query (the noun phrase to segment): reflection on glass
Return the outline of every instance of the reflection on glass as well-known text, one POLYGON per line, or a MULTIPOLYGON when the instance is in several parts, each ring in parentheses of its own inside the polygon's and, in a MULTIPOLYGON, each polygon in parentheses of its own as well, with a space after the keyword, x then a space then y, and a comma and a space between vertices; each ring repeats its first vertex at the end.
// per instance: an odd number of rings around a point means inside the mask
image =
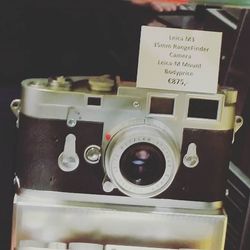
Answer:
POLYGON ((189 1, 189 3, 203 4, 224 5, 229 6, 246 7, 250 7, 250 1, 248 0, 193 0, 189 1))

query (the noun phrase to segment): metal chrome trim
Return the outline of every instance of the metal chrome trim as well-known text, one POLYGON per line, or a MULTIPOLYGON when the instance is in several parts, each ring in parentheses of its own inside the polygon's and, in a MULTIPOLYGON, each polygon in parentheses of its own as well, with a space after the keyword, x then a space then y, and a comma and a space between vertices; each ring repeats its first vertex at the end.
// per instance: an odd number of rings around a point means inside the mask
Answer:
POLYGON ((235 108, 233 105, 229 106, 224 106, 224 99, 227 94, 226 89, 224 92, 220 91, 216 94, 194 94, 187 92, 166 91, 154 89, 143 89, 132 87, 119 86, 117 94, 111 93, 104 94, 92 92, 86 89, 79 91, 68 91, 56 90, 46 87, 47 79, 27 79, 22 82, 22 102, 21 113, 31 117, 45 119, 57 119, 66 120, 69 107, 75 107, 79 109, 80 115, 82 122, 86 119, 93 121, 104 121, 108 123, 107 119, 110 115, 114 116, 124 110, 123 120, 129 119, 133 115, 139 118, 144 118, 151 115, 148 114, 148 95, 156 96, 169 95, 175 96, 175 103, 174 114, 172 117, 157 115, 152 117, 156 118, 164 123, 167 121, 172 130, 177 126, 180 133, 183 127, 188 128, 198 128, 209 129, 224 130, 233 129, 235 113, 235 108), (221 104, 217 111, 221 114, 220 120, 196 119, 190 118, 186 119, 186 110, 187 102, 191 96, 194 97, 198 97, 201 99, 218 99, 221 104), (98 112, 98 116, 93 110, 93 107, 86 105, 86 98, 90 96, 102 98, 102 106, 97 108, 103 112, 98 112), (136 108, 132 105, 136 103, 140 104, 140 108, 136 108), (39 83, 38 86, 33 87, 32 83, 39 83))
POLYGON ((150 198, 137 198, 118 196, 106 195, 86 194, 72 193, 53 191, 42 191, 38 190, 22 189, 20 195, 24 198, 29 200, 33 202, 35 201, 39 202, 45 200, 49 202, 56 205, 61 204, 72 204, 70 205, 81 203, 81 202, 94 204, 93 203, 112 205, 121 205, 143 207, 162 209, 188 209, 201 210, 214 211, 222 208, 223 206, 222 201, 206 202, 197 201, 177 200, 168 199, 150 198))

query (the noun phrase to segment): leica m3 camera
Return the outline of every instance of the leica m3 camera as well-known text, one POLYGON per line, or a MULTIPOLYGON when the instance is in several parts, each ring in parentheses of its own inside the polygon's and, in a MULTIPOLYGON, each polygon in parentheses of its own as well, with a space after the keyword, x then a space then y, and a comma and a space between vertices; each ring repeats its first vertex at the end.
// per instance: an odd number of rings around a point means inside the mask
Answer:
POLYGON ((230 88, 220 88, 217 94, 206 94, 138 88, 130 85, 119 83, 117 87, 113 87, 113 81, 104 77, 75 77, 67 78, 60 77, 53 79, 29 79, 22 82, 22 95, 21 100, 14 100, 10 106, 18 118, 17 123, 19 131, 18 148, 18 156, 16 162, 16 176, 21 189, 52 191, 89 195, 101 195, 105 197, 131 197, 136 199, 145 198, 167 200, 176 200, 210 202, 222 201, 225 191, 225 183, 230 157, 231 147, 235 132, 242 123, 242 118, 235 115, 235 108, 237 96, 237 91, 230 88))

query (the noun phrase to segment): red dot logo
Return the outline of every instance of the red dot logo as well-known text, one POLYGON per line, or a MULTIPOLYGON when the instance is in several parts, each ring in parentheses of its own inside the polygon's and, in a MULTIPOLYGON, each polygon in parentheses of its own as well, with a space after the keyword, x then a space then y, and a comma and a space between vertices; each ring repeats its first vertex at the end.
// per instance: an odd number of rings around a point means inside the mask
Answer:
POLYGON ((108 142, 111 138, 111 134, 110 133, 107 133, 105 134, 105 138, 108 142))

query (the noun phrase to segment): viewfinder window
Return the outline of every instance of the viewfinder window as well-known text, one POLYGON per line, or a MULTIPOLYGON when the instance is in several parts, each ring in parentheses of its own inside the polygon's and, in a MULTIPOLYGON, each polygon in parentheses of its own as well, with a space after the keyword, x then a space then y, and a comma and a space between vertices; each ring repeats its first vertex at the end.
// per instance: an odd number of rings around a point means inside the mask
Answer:
POLYGON ((88 100, 87 104, 89 105, 96 106, 100 106, 101 104, 101 98, 97 97, 88 97, 88 100))
POLYGON ((198 99, 190 99, 189 103, 188 116, 188 117, 193 118, 215 119, 217 119, 217 117, 219 102, 218 100, 214 100, 198 99))
POLYGON ((174 100, 173 98, 157 97, 151 97, 150 109, 150 113, 153 114, 159 114, 172 115, 174 111, 174 100))

